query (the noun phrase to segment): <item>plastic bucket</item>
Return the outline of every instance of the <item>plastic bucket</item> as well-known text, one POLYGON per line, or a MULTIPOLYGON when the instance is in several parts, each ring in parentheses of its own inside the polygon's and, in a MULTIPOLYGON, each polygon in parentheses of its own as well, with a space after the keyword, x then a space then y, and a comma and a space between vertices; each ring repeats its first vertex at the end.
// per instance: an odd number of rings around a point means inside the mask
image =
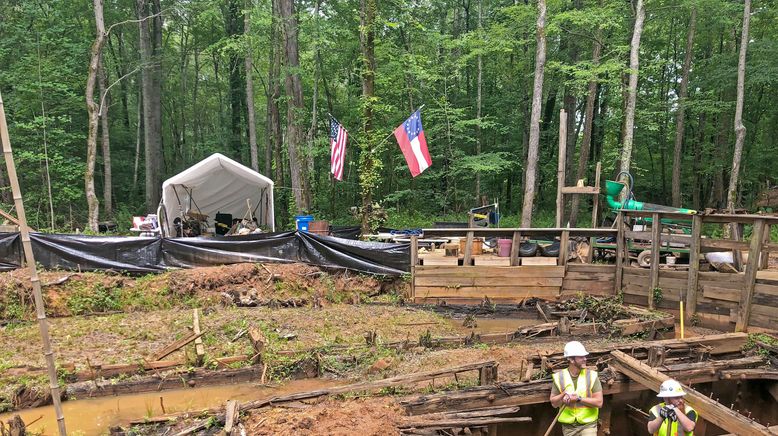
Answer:
POLYGON ((314 217, 310 215, 299 215, 294 217, 295 219, 297 230, 303 232, 308 232, 310 224, 314 219, 314 217))
POLYGON ((510 257, 511 250, 512 246, 512 239, 498 239, 497 243, 498 245, 498 257, 510 257))

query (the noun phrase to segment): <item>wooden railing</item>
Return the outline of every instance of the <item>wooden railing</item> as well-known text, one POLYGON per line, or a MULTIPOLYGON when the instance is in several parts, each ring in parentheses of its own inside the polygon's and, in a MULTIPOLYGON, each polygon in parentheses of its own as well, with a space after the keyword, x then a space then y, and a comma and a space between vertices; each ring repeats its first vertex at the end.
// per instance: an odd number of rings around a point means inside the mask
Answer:
MULTIPOLYGON (((686 279, 685 296, 681 294, 680 299, 685 301, 685 314, 690 317, 695 314, 700 304, 700 262, 703 253, 715 251, 735 251, 734 257, 737 261, 741 251, 748 251, 748 258, 744 271, 735 320, 735 331, 745 331, 749 325, 757 275, 757 270, 766 268, 770 250, 778 250, 778 245, 770 242, 770 227, 778 223, 778 217, 762 215, 717 214, 693 215, 669 212, 660 212, 621 210, 617 219, 617 250, 616 263, 617 267, 616 288, 621 291, 623 285, 625 260, 628 264, 627 239, 641 239, 650 240, 651 260, 646 306, 654 309, 655 301, 654 289, 660 288, 660 249, 662 243, 678 243, 689 244, 689 268, 686 279), (752 225, 751 237, 749 241, 729 239, 702 238, 702 227, 706 224, 733 225, 737 226, 752 225), (691 235, 662 234, 663 220, 682 220, 691 223, 691 235), (651 232, 634 232, 626 228, 625 218, 651 218, 651 232)), ((734 233, 742 235, 742 230, 734 233)))
MULTIPOLYGON (((512 246, 510 256, 510 266, 517 266, 519 262, 519 248, 522 237, 540 237, 560 238, 560 252, 558 265, 563 266, 566 262, 567 245, 570 237, 599 237, 616 235, 617 229, 589 228, 464 228, 457 229, 423 229, 423 234, 425 238, 465 236, 467 238, 464 253, 463 265, 467 266, 471 265, 473 238, 478 237, 489 237, 508 238, 512 239, 512 246)), ((412 238, 411 245, 412 252, 418 247, 412 238)))

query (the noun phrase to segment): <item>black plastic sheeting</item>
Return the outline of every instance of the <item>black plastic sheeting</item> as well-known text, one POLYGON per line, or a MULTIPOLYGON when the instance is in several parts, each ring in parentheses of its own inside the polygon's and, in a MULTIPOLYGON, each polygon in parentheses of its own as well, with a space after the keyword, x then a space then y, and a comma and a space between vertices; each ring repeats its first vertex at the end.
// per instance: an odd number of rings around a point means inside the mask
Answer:
POLYGON ((361 228, 358 226, 330 226, 330 234, 333 236, 347 239, 358 240, 361 234, 361 228))
MULTIPOLYGON (((371 274, 392 275, 404 274, 410 270, 410 244, 365 242, 298 232, 277 232, 273 233, 230 237, 187 238, 129 237, 52 234, 34 233, 30 235, 36 262, 46 269, 59 269, 89 271, 112 270, 133 273, 158 273, 170 268, 187 268, 247 262, 276 262, 285 263, 300 262, 328 268, 344 268, 371 274)), ((20 233, 0 233, 0 271, 9 271, 20 267, 22 256, 20 233)))

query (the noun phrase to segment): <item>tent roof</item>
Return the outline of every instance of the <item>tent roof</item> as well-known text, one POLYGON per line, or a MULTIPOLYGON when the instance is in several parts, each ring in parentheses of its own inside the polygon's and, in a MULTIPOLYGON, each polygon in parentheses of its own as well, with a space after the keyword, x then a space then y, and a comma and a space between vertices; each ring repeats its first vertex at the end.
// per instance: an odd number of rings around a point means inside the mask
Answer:
POLYGON ((212 182, 215 174, 228 174, 249 184, 254 184, 262 186, 273 186, 274 182, 270 179, 259 173, 219 153, 214 154, 176 175, 166 180, 163 184, 163 191, 168 187, 174 185, 183 185, 189 188, 197 187, 207 182, 212 182))

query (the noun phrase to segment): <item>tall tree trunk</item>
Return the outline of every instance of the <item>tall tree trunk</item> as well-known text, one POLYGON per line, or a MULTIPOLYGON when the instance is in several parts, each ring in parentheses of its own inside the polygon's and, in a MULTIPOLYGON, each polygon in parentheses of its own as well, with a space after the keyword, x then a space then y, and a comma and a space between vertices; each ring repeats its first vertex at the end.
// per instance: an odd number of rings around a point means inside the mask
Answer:
MULTIPOLYGON (((685 112, 687 103, 689 71, 690 71, 693 51, 693 42, 696 24, 696 7, 692 7, 687 37, 684 62, 679 93, 679 103, 678 112, 676 118, 676 130, 673 160, 672 189, 672 205, 675 207, 681 207, 681 164, 682 148, 685 130, 685 112)), ((697 185, 693 188, 697 189, 697 185)))
POLYGON ((298 25, 294 11, 294 0, 279 0, 281 18, 283 25, 284 47, 286 76, 285 83, 285 89, 287 96, 287 131, 286 140, 291 178, 291 185, 295 201, 296 213, 309 212, 311 207, 307 200, 311 197, 305 190, 303 167, 304 161, 300 151, 304 141, 304 135, 301 116, 304 112, 304 105, 301 80, 299 71, 298 34, 298 25))
MULTIPOLYGON (((477 79, 476 116, 477 120, 476 129, 476 148, 475 152, 476 156, 481 154, 482 133, 481 128, 482 106, 482 83, 483 67, 482 56, 479 49, 479 53, 477 56, 477 79)), ((481 205, 480 201, 481 193, 481 186, 480 172, 476 170, 475 179, 475 191, 476 205, 481 205)), ((478 37, 480 42, 482 36, 482 20, 483 0, 478 0, 478 37)))
MULTIPOLYGON (((591 148, 593 128, 593 120, 598 87, 597 80, 593 79, 588 82, 588 91, 584 116, 584 125, 582 142, 579 154, 579 158, 576 176, 576 181, 585 178, 587 170, 591 148)), ((600 43, 601 32, 598 28, 597 36, 593 44, 592 64, 595 68, 599 65, 602 47, 600 43)), ((577 218, 580 201, 580 196, 574 195, 572 199, 570 221, 570 227, 577 227, 577 218)), ((593 182, 589 181, 590 186, 594 186, 593 182)))
POLYGON ((94 96, 95 87, 98 77, 99 64, 105 39, 105 30, 103 14, 103 0, 93 0, 96 29, 96 36, 91 48, 91 55, 85 93, 88 115, 87 156, 85 178, 85 190, 88 208, 88 224, 90 231, 98 232, 99 201, 95 192, 94 175, 95 171, 97 148, 97 140, 99 116, 99 108, 94 96))
MULTIPOLYGON (((272 173, 274 152, 276 145, 281 142, 280 123, 280 116, 278 104, 278 100, 280 97, 280 85, 279 81, 280 71, 280 33, 278 27, 278 0, 271 0, 271 5, 270 44, 268 52, 268 76, 266 94, 266 132, 265 172, 267 176, 272 173)), ((276 175, 276 183, 282 184, 283 180, 276 175)), ((277 161, 277 166, 281 163, 277 161)))
POLYGON ((620 159, 620 171, 629 173, 631 165, 631 158, 633 146, 634 130, 634 122, 638 82, 639 62, 639 55, 640 41, 643 29, 643 25, 645 20, 645 12, 643 0, 637 0, 636 16, 630 50, 630 68, 627 103, 626 105, 623 147, 620 159))
POLYGON ((701 181, 699 168, 701 159, 702 159, 701 152, 705 139, 706 115, 705 111, 699 114, 698 133, 698 140, 694 142, 693 151, 694 155, 692 173, 693 171, 692 194, 692 207, 696 210, 701 209, 701 192, 703 188, 701 181))
MULTIPOLYGON (((245 83, 241 80, 241 63, 239 53, 237 49, 230 49, 228 57, 228 66, 229 70, 228 74, 229 92, 230 116, 230 145, 236 159, 240 160, 242 155, 242 144, 243 124, 241 119, 241 115, 245 99, 243 93, 245 83)), ((230 0, 226 2, 222 2, 222 13, 224 18, 225 32, 228 37, 235 37, 244 34, 243 27, 244 20, 241 17, 241 0, 230 0)))
POLYGON ((110 96, 107 92, 107 73, 103 59, 99 66, 99 84, 101 99, 100 113, 102 137, 101 140, 101 148, 103 159, 103 205, 105 214, 109 217, 113 215, 112 206, 112 167, 111 160, 109 118, 110 96))
MULTIPOLYGON (((575 184, 574 174, 573 170, 574 166, 573 159, 576 147, 576 143, 578 138, 578 131, 576 128, 576 113, 578 106, 577 98, 575 94, 572 86, 566 85, 563 100, 564 109, 567 115, 567 124, 566 128, 567 134, 565 156, 565 164, 566 184, 571 185, 575 184)), ((575 37, 569 36, 566 40, 569 56, 569 62, 574 65, 578 62, 579 52, 579 43, 575 37)), ((573 0, 573 9, 581 9, 582 0, 573 0)), ((572 74, 567 77, 572 81, 572 74)))
POLYGON ((734 213, 737 196, 737 188, 742 155, 746 133, 746 129, 743 123, 742 118, 744 99, 744 86, 746 62, 746 56, 749 34, 751 0, 745 0, 738 67, 737 95, 734 122, 734 127, 736 138, 727 197, 727 208, 730 213, 734 213))
POLYGON ((253 0, 246 0, 246 9, 244 13, 244 35, 247 41, 247 50, 245 58, 246 94, 246 102, 248 119, 249 143, 251 168, 257 172, 259 168, 257 142, 256 131, 254 101, 254 94, 252 73, 253 67, 253 45, 251 42, 251 26, 250 13, 253 8, 253 0))
POLYGON ((143 109, 142 86, 138 85, 137 106, 136 135, 136 142, 134 163, 133 172, 132 192, 137 193, 140 163, 141 153, 141 146, 144 129, 143 122, 144 122, 143 109))
MULTIPOLYGON (((106 43, 110 49, 111 57, 113 58, 115 71, 117 75, 117 78, 124 78, 127 74, 125 59, 125 53, 123 39, 123 35, 119 27, 116 27, 113 32, 118 42, 118 54, 116 54, 111 41, 112 40, 111 35, 107 35, 106 43)), ((120 98, 122 110, 122 120, 126 129, 129 130, 130 126, 130 123, 128 107, 128 92, 126 83, 123 79, 119 81, 120 91, 120 98)))
POLYGON ((377 186, 379 163, 376 157, 377 151, 373 149, 377 145, 374 135, 374 106, 376 61, 375 56, 375 22, 377 9, 376 0, 360 0, 360 42, 362 61, 362 103, 363 107, 362 138, 360 142, 360 155, 359 159, 360 177, 360 184, 362 199, 362 210, 361 225, 363 234, 367 234, 372 231, 370 219, 372 208, 372 196, 377 186))
POLYGON ((538 0, 537 37, 537 41, 534 78, 532 104, 530 120, 530 130, 526 168, 524 197, 522 210, 521 227, 531 227, 535 195, 535 190, 540 132, 539 120, 540 122, 544 70, 546 58, 546 37, 545 33, 546 17, 546 5, 545 0, 538 0))
MULTIPOLYGON (((305 200, 309 207, 313 204, 312 191, 312 184, 315 180, 314 161, 313 156, 314 142, 318 120, 318 112, 319 82, 321 73, 319 68, 321 64, 318 60, 319 56, 319 47, 317 41, 314 51, 314 64, 313 89, 311 115, 311 125, 307 135, 302 155, 303 177, 303 193, 307 196, 305 200)), ((316 20, 316 35, 315 40, 318 41, 318 24, 320 5, 320 0, 316 0, 314 10, 314 20, 316 20)))
POLYGON ((137 7, 139 15, 139 41, 141 56, 141 74, 143 98, 145 159, 145 204, 147 212, 155 212, 161 197, 162 156, 161 95, 161 79, 162 19, 159 0, 137 0, 137 7))
MULTIPOLYGON (((677 75, 674 68, 677 63, 677 39, 675 29, 676 18, 672 16, 670 23, 664 59, 659 84, 660 84, 657 98, 664 110, 663 116, 659 117, 657 122, 659 126, 658 137, 657 141, 660 160, 660 169, 659 174, 661 182, 661 187, 660 198, 667 198, 667 188, 666 157, 667 145, 667 133, 669 125, 670 115, 670 106, 667 100, 670 84, 667 78, 672 75, 672 83, 677 83, 677 75), (671 72, 669 67, 670 63, 673 67, 673 72, 671 72), (672 58, 670 54, 671 48, 673 53, 672 58)), ((658 173, 652 168, 651 174, 658 173)), ((649 153, 653 152, 649 147, 649 153)))

